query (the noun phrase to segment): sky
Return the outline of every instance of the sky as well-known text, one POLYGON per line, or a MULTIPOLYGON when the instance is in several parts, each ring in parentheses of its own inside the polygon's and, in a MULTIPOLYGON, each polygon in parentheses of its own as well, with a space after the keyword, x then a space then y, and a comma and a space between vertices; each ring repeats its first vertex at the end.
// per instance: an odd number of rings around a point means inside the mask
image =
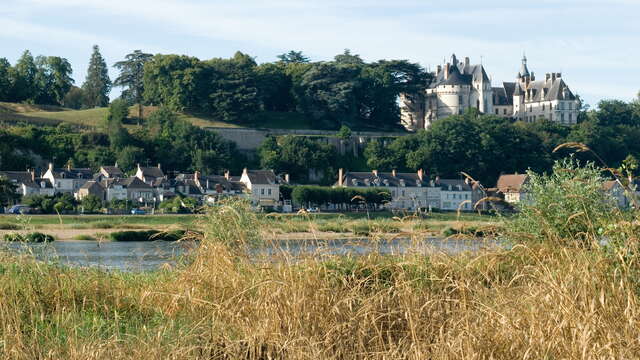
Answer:
MULTIPOLYGON (((514 81, 524 53, 528 59, 529 69, 542 78, 546 72, 560 72, 570 88, 592 106, 602 99, 634 100, 640 89, 640 49, 638 42, 640 23, 635 18, 640 11, 640 0, 545 0, 525 1, 459 0, 455 2, 423 0, 224 0, 2 0, 0 11, 0 57, 5 57, 13 64, 27 48, 35 55, 63 56, 72 62, 76 84, 81 85, 85 77, 92 46, 96 43, 110 66, 137 48, 149 53, 184 54, 204 59, 232 56, 238 50, 255 57, 258 63, 276 61, 277 55, 293 50, 302 51, 314 61, 330 60, 347 48, 367 61, 386 59, 408 59, 432 70, 455 53, 459 59, 469 56, 472 63, 482 62, 496 87, 503 81, 514 81)), ((112 79, 118 75, 113 67, 110 72, 112 79)), ((112 98, 120 92, 115 89, 112 98)))

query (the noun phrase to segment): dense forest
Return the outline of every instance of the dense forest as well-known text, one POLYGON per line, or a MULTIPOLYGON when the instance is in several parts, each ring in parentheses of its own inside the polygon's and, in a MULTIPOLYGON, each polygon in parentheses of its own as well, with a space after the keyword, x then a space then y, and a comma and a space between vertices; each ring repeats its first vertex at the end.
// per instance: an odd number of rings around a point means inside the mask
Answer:
MULTIPOLYGON (((554 160, 567 154, 553 151, 557 145, 567 142, 586 143, 610 167, 628 166, 637 167, 635 158, 640 158, 640 100, 626 102, 615 100, 601 101, 594 109, 581 111, 578 125, 567 127, 543 120, 532 123, 524 123, 471 111, 438 121, 429 128, 408 136, 370 141, 359 156, 339 155, 334 147, 314 138, 290 136, 268 138, 251 160, 237 152, 234 144, 180 119, 177 112, 187 111, 205 114, 227 122, 255 125, 257 114, 268 112, 289 113, 310 120, 316 128, 336 129, 342 141, 351 141, 351 128, 394 129, 399 123, 398 93, 420 90, 428 81, 429 74, 418 65, 402 60, 381 60, 369 64, 347 50, 329 62, 311 62, 303 53, 294 51, 281 55, 276 62, 259 64, 250 56, 239 52, 229 59, 200 60, 189 56, 149 54, 136 50, 114 65, 120 73, 114 81, 109 80, 106 62, 95 45, 85 82, 79 87, 74 86, 71 66, 65 58, 46 56, 33 57, 27 50, 14 66, 0 58, 0 101, 58 105, 74 108, 110 107, 103 125, 90 131, 63 124, 56 127, 39 127, 31 125, 3 126, 0 130, 0 168, 17 170, 51 161, 60 166, 68 164, 92 168, 116 162, 126 170, 132 170, 136 163, 149 164, 161 163, 168 170, 219 173, 226 169, 238 172, 245 166, 268 168, 280 173, 289 173, 296 182, 308 183, 313 172, 325 183, 333 182, 338 168, 363 171, 374 169, 412 171, 422 168, 431 176, 456 177, 462 170, 487 184, 493 184, 501 173, 524 172, 529 168, 541 172, 550 170, 554 160), (136 104, 155 105, 160 109, 143 119, 141 108, 137 119, 129 118, 129 106, 136 104), (113 86, 123 87, 122 96, 109 104, 108 94, 113 86), (124 126, 134 122, 141 126, 124 126)), ((583 160, 596 160, 592 152, 577 154, 583 160)))

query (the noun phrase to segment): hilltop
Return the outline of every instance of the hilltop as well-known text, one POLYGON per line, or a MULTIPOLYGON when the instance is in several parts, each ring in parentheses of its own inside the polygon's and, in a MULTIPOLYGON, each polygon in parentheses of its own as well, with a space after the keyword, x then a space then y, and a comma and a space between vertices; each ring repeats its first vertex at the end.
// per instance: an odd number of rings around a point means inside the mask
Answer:
MULTIPOLYGON (((71 109, 58 106, 0 102, 0 121, 13 124, 20 123, 26 123, 41 126, 56 126, 61 123, 65 123, 90 128, 100 127, 107 113, 107 107, 78 110, 71 109)), ((218 120, 206 115, 191 113, 180 113, 179 117, 198 127, 243 128, 250 128, 254 127, 261 128, 286 129, 312 129, 311 123, 304 116, 295 113, 263 112, 256 115, 249 123, 241 125, 218 120)), ((135 127, 135 118, 137 114, 137 106, 131 106, 130 111, 130 116, 133 120, 129 127, 135 127)), ((144 106, 144 117, 151 114, 158 107, 150 106, 144 106)))

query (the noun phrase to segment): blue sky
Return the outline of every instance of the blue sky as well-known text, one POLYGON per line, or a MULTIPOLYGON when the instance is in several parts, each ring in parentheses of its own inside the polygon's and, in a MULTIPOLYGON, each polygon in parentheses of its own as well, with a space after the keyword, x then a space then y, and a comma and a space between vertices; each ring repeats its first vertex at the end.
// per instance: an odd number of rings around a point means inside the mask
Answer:
POLYGON ((523 52, 528 56, 530 69, 540 76, 547 72, 561 72, 570 87, 592 105, 605 98, 634 99, 640 88, 640 47, 638 43, 640 24, 635 18, 640 12, 640 0, 613 0, 459 1, 453 2, 422 0, 369 1, 359 0, 234 0, 2 0, 0 11, 0 55, 13 63, 26 48, 34 54, 65 56, 73 64, 75 80, 79 86, 84 79, 92 45, 97 43, 110 66, 137 48, 152 53, 188 54, 203 59, 232 56, 236 49, 255 56, 258 62, 274 61, 277 55, 292 49, 301 50, 314 60, 328 60, 347 47, 368 61, 383 59, 408 59, 432 69, 455 52, 460 59, 468 55, 473 63, 482 61, 496 86, 503 81, 514 81, 523 52))

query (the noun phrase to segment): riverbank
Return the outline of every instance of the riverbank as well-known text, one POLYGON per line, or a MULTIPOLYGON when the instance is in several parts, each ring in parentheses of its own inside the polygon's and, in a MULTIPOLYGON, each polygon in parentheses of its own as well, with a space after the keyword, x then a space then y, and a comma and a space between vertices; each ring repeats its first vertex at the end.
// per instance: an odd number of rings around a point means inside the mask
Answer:
MULTIPOLYGON (((351 213, 343 214, 327 213, 299 215, 295 214, 258 214, 257 218, 261 223, 260 229, 264 238, 272 240, 311 239, 338 239, 368 236, 372 234, 388 238, 404 233, 420 232, 426 236, 442 236, 445 229, 468 229, 474 230, 500 226, 503 219, 493 216, 473 214, 437 213, 425 217, 399 216, 385 212, 383 213, 351 213)), ((179 229, 194 230, 203 219, 202 215, 166 215, 120 216, 91 215, 79 216, 61 216, 45 215, 21 216, 1 215, 0 220, 0 239, 4 234, 15 233, 24 234, 35 231, 42 232, 53 236, 57 241, 82 240, 107 240, 110 233, 126 230, 135 231, 153 230, 168 231, 179 229)))

